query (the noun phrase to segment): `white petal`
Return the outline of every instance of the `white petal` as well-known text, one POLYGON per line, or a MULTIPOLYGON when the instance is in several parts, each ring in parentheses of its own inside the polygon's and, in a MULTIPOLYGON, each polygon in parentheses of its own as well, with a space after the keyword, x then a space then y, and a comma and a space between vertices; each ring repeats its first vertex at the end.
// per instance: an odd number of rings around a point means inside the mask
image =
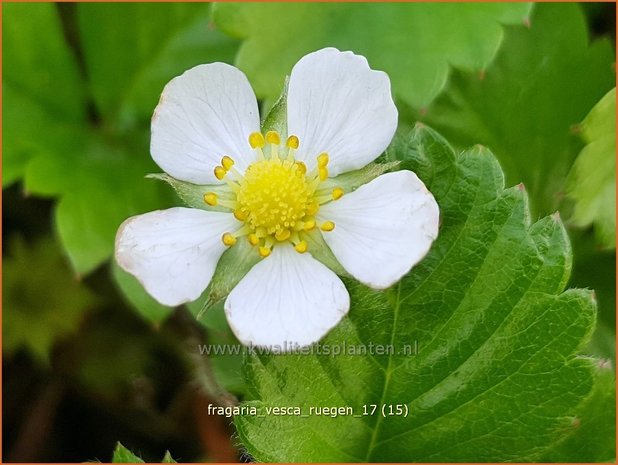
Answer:
POLYGON ((304 347, 317 341, 339 322, 349 309, 349 295, 340 279, 330 270, 312 257, 309 253, 299 254, 289 245, 283 244, 275 247, 271 255, 254 266, 230 294, 225 303, 225 310, 229 324, 239 340, 246 345, 266 347, 275 351, 288 351, 295 346, 304 347))
POLYGON ((123 269, 135 276, 155 299, 165 305, 174 306, 197 299, 209 283, 214 273, 219 258, 226 249, 221 240, 222 233, 236 230, 239 224, 230 213, 210 212, 196 209, 176 207, 166 210, 159 210, 130 218, 123 223, 119 229, 116 238, 115 256, 118 263, 123 269))
POLYGON ((246 76, 235 67, 222 63, 213 63, 194 67, 168 83, 164 89, 153 116, 151 127, 151 154, 156 163, 165 171, 176 178, 197 184, 210 184, 219 182, 214 176, 213 171, 225 154, 232 157, 240 169, 244 170, 254 157, 247 138, 251 132, 260 130, 259 116, 256 98, 246 76))
POLYGON ((288 96, 288 132, 299 137, 300 145, 298 156, 303 159, 310 169, 314 166, 316 157, 326 151, 330 157, 329 171, 331 176, 363 167, 376 158, 386 149, 396 130, 398 113, 391 96, 389 77, 384 72, 371 70, 365 58, 350 52, 341 52, 334 48, 326 48, 305 56, 294 66, 290 78, 288 96))
POLYGON ((438 234, 439 218, 439 208, 433 196, 413 172, 404 170, 382 175, 351 193, 322 207, 317 215, 320 221, 332 220, 335 224, 335 230, 322 234, 335 256, 346 270, 358 280, 375 289, 384 289, 395 283, 426 255, 438 234))

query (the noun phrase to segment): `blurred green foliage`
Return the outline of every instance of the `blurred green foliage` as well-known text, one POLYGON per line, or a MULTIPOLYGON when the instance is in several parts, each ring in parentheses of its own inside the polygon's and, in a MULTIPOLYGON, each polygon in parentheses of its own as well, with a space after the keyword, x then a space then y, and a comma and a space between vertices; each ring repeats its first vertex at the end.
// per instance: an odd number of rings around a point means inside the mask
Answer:
MULTIPOLYGON (((111 463, 144 463, 144 461, 138 456, 133 453, 124 446, 119 442, 118 443, 113 453, 112 459, 111 463)), ((165 455, 160 463, 177 463, 172 457, 169 451, 166 451, 165 455)))
POLYGON ((325 4, 309 3, 220 3, 215 5, 213 17, 218 27, 233 37, 244 39, 234 63, 247 74, 259 98, 273 99, 279 96, 285 76, 303 55, 327 46, 353 51, 366 57, 373 68, 387 71, 392 82, 394 95, 417 107, 425 106, 439 93, 446 81, 450 64, 480 71, 490 62, 504 37, 501 24, 520 24, 526 21, 532 4, 523 3, 471 3, 467 4, 427 3, 402 4, 398 3, 329 3, 325 4))
POLYGON ((494 61, 482 74, 455 69, 444 92, 429 106, 421 119, 438 130, 460 148, 481 143, 494 151, 506 173, 508 185, 523 182, 531 198, 531 205, 534 217, 552 213, 559 208, 565 193, 565 180, 582 144, 580 138, 572 130, 608 90, 614 86, 615 74, 612 70, 614 54, 609 40, 604 39, 590 43, 585 18, 577 4, 537 4, 527 26, 506 27, 506 37, 494 61))
POLYGON ((84 121, 86 113, 84 84, 80 77, 77 63, 62 34, 62 28, 56 7, 51 4, 42 4, 35 7, 27 5, 7 4, 3 12, 3 108, 9 110, 4 112, 3 125, 3 187, 23 177, 28 162, 34 157, 56 151, 62 152, 67 143, 71 141, 72 130, 84 121))
POLYGON ((10 354, 21 348, 26 348, 42 362, 48 363, 52 346, 59 339, 64 338, 77 331, 81 321, 87 311, 96 305, 98 297, 91 291, 80 283, 67 265, 57 244, 47 236, 29 247, 21 236, 13 235, 10 239, 8 253, 4 256, 2 268, 3 272, 2 288, 3 300, 3 350, 10 354))
POLYGON ((580 153, 571 170, 567 187, 567 193, 576 203, 571 220, 575 226, 584 227, 594 224, 595 233, 599 243, 602 247, 615 249, 616 223, 615 213, 616 204, 616 93, 615 87, 604 96, 590 112, 581 124, 582 137, 588 143, 580 153))
MULTIPOLYGON (((214 395, 221 387, 242 397, 247 393, 240 354, 203 358, 195 354, 196 343, 234 343, 220 304, 208 310, 196 327, 193 319, 203 308, 205 296, 185 309, 167 309, 148 296, 138 282, 110 262, 117 227, 129 216, 180 203, 170 187, 143 176, 160 170, 149 157, 149 118, 167 81, 196 64, 219 61, 236 64, 246 72, 265 108, 273 102, 294 62, 305 53, 329 45, 366 55, 371 66, 389 73, 400 112, 400 130, 403 135, 419 118, 438 129, 460 148, 482 142, 499 158, 509 185, 525 182, 535 218, 558 209, 570 228, 575 258, 571 285, 596 289, 601 321, 586 351, 615 361, 615 259, 614 242, 615 138, 608 120, 615 97, 601 98, 615 85, 614 52, 607 37, 614 37, 614 10, 611 4, 578 5, 510 4, 270 4, 137 3, 26 4, 6 2, 3 6, 3 162, 4 212, 3 349, 9 372, 8 425, 4 430, 7 457, 35 460, 17 452, 49 401, 46 392, 60 381, 69 401, 92 413, 92 424, 79 408, 64 449, 57 433, 47 433, 48 449, 28 443, 25 449, 51 461, 107 459, 119 438, 148 460, 159 460, 167 448, 184 459, 200 460, 217 452, 200 445, 193 419, 183 417, 195 410, 185 384, 192 380, 214 395), (602 244, 611 250, 599 250, 591 224, 602 244), (42 378, 40 391, 33 391, 34 379, 42 378), (85 423, 90 437, 80 436, 85 423), (83 449, 73 437, 82 437, 83 449)), ((589 432, 555 446, 549 461, 590 457, 590 447, 600 449, 610 418, 601 406, 610 402, 614 373, 604 365, 592 397, 581 408, 581 429, 589 432), (599 435, 599 443, 578 443, 578 438, 599 435)), ((64 414, 69 406, 56 405, 64 414)))

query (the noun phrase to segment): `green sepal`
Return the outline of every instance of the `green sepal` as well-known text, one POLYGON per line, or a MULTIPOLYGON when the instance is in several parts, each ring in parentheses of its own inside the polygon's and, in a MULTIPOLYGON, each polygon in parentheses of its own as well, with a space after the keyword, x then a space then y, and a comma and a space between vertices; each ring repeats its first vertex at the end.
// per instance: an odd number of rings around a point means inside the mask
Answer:
MULTIPOLYGON (((144 460, 132 452, 119 442, 118 441, 116 447, 114 450, 112 459, 112 463, 145 463, 144 460)), ((161 463, 178 463, 174 460, 169 451, 166 451, 161 463)))
POLYGON ((316 228, 314 230, 304 235, 304 237, 308 245, 308 252, 317 260, 326 266, 339 276, 351 277, 338 261, 329 247, 326 243, 321 233, 316 228))
POLYGON ((219 261, 214 275, 207 290, 207 297, 202 308, 198 314, 196 319, 200 320, 204 313, 227 296, 231 291, 249 271, 260 259, 257 249, 249 243, 246 237, 241 237, 234 246, 230 247, 221 257, 219 261))
POLYGON ((121 443, 117 442, 116 448, 114 450, 112 458, 112 463, 146 463, 141 458, 134 454, 121 443))
POLYGON ((383 163, 371 163, 360 169, 340 174, 333 178, 329 178, 321 183, 319 187, 319 191, 328 190, 338 187, 342 188, 346 194, 352 192, 362 185, 366 184, 386 172, 394 170, 400 166, 400 161, 396 160, 383 163))
POLYGON ((232 194, 229 188, 226 184, 203 185, 198 185, 184 181, 179 180, 165 173, 155 173, 146 175, 146 178, 159 180, 168 183, 175 191, 179 197, 188 207, 211 211, 230 212, 230 209, 220 206, 211 206, 205 203, 204 198, 204 194, 211 192, 215 193, 219 197, 223 197, 232 198, 232 194))
POLYGON ((161 463, 178 463, 176 462, 178 461, 174 460, 169 451, 166 451, 161 463))
POLYGON ((289 76, 286 76, 282 91, 279 97, 267 114, 262 123, 261 127, 263 133, 270 131, 278 131, 282 141, 287 138, 287 97, 289 80, 289 76))

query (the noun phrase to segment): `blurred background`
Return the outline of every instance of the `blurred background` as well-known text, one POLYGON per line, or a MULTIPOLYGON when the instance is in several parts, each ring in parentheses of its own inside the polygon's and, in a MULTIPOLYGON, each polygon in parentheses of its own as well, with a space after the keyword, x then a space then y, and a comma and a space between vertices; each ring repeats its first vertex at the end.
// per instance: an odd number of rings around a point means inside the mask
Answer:
POLYGON ((110 461, 117 440, 147 461, 160 461, 168 449, 177 461, 242 461, 230 419, 207 415, 207 404, 227 405, 244 394, 240 356, 201 357, 196 345, 208 342, 235 342, 219 307, 196 322, 202 302, 173 309, 161 307, 111 261, 115 231, 128 216, 179 204, 169 187, 143 177, 159 170, 149 157, 149 121, 164 84, 196 64, 218 61, 236 64, 247 73, 265 109, 275 100, 293 63, 305 53, 329 45, 367 55, 372 67, 388 71, 401 115, 401 133, 421 119, 444 134, 458 148, 481 142, 491 148, 503 164, 509 184, 525 182, 535 219, 558 210, 568 228, 575 254, 571 286, 595 288, 599 305, 599 323, 588 351, 615 363, 615 164, 608 174, 613 205, 590 219, 578 213, 578 198, 569 187, 575 159, 587 144, 580 125, 595 105, 615 84, 615 3, 559 5, 499 4, 477 5, 297 4, 210 5, 202 3, 148 4, 4 3, 2 7, 3 97, 2 117, 3 299, 3 462, 57 462, 110 461), (542 15, 556 18, 551 28, 535 28, 535 18, 542 15))

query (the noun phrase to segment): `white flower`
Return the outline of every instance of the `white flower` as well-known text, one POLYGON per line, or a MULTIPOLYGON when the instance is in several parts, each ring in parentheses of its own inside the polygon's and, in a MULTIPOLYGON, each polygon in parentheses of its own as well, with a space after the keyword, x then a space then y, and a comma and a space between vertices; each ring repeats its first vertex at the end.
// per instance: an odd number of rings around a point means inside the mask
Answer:
POLYGON ((129 218, 119 229, 116 242, 116 259, 123 268, 137 278, 154 298, 166 305, 177 305, 197 299, 211 280, 221 254, 242 239, 250 242, 262 258, 228 295, 224 308, 231 328, 242 343, 257 346, 305 346, 317 341, 338 323, 350 308, 349 295, 338 275, 312 257, 306 234, 320 232, 336 258, 349 274, 374 289, 389 288, 425 256, 438 233, 439 209, 432 195, 413 172, 404 170, 385 174, 349 193, 333 185, 332 179, 339 174, 364 167, 378 157, 390 143, 397 126, 397 111, 391 96, 388 75, 371 69, 364 57, 328 48, 304 56, 292 69, 287 100, 287 141, 274 131, 261 135, 257 101, 246 77, 240 70, 223 63, 200 65, 175 78, 166 87, 152 119, 151 154, 158 165, 176 179, 213 188, 204 192, 205 206, 227 207, 227 212, 187 208, 171 208, 129 218))

